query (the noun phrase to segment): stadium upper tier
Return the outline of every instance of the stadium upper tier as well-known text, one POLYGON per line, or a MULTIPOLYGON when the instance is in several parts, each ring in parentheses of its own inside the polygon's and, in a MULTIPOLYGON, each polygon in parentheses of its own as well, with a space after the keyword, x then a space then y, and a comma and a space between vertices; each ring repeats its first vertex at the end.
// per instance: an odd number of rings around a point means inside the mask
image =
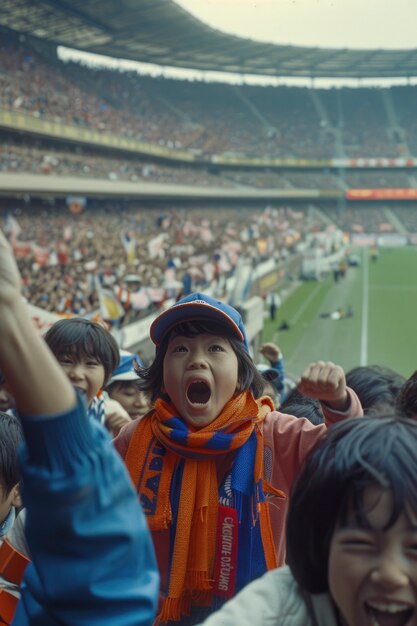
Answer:
POLYGON ((241 158, 327 159, 341 157, 405 157, 417 153, 417 123, 415 115, 417 87, 399 87, 387 89, 362 89, 316 90, 303 88, 231 86, 227 85, 157 79, 102 69, 94 69, 41 56, 27 45, 6 37, 0 45, 0 110, 26 113, 33 119, 43 122, 59 122, 72 128, 93 130, 100 135, 135 140, 151 147, 168 149, 171 154, 190 155, 199 160, 212 159, 217 155, 241 158))
POLYGON ((262 43, 225 34, 209 27, 195 18, 171 0, 103 0, 37 0, 1 0, 0 24, 19 32, 36 36, 44 41, 105 55, 145 62, 204 70, 275 76, 330 77, 370 77, 417 76, 417 50, 355 50, 310 48, 262 43))

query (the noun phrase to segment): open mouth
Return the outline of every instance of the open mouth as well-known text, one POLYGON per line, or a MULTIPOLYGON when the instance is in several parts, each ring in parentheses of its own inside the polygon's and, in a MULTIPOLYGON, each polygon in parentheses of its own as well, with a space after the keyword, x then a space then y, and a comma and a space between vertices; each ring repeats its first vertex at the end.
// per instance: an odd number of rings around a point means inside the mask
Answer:
POLYGON ((406 626, 414 613, 414 609, 406 605, 399 603, 369 603, 365 603, 366 610, 371 619, 370 626, 406 626))
POLYGON ((187 397, 189 401, 193 404, 206 404, 209 400, 211 395, 211 391, 209 386, 206 382, 202 381, 194 381, 187 387, 187 397))

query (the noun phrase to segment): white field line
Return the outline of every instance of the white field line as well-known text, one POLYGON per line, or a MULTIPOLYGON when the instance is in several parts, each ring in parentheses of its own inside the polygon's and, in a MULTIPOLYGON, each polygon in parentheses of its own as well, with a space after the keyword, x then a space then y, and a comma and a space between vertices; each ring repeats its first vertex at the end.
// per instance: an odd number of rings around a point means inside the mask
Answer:
POLYGON ((305 300, 303 304, 294 316, 290 321, 292 325, 296 324, 308 306, 309 304, 315 296, 317 292, 321 289, 322 286, 319 282, 318 284, 314 290, 310 293, 309 297, 305 300))
POLYGON ((369 258, 368 247, 363 247, 363 285, 362 308, 362 317, 361 340, 360 365, 363 366, 367 365, 368 351, 368 311, 369 289, 369 258))

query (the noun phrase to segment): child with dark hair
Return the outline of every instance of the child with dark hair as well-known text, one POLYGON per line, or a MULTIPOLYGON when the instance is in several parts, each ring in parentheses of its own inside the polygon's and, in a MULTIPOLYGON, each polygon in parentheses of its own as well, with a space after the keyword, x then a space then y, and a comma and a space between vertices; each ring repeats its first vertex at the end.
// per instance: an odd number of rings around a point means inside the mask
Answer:
MULTIPOLYGON (((138 423, 134 422, 123 429, 114 443, 125 461, 152 530, 161 576, 161 601, 158 619, 162 622, 181 620, 181 624, 196 623, 256 577, 284 562, 284 526, 287 507, 285 498, 304 458, 326 431, 325 424, 315 427, 309 422, 276 412, 270 398, 262 396, 264 381, 249 354, 245 331, 240 314, 229 305, 201 293, 194 293, 182 299, 158 316, 151 326, 150 335, 156 346, 156 356, 149 368, 139 371, 143 388, 154 403, 154 410, 138 423)), ((307 367, 299 384, 301 390, 322 400, 327 425, 362 412, 355 394, 347 390, 342 369, 331 363, 318 362, 307 367)))
POLYGON ((119 349, 113 335, 102 326, 87 319, 75 317, 58 321, 48 330, 44 337, 45 341, 72 383, 86 399, 87 405, 90 405, 100 389, 104 387, 119 362, 119 349))
MULTIPOLYGON (((114 450, 108 434, 94 421, 86 418, 85 399, 91 391, 82 377, 73 387, 34 326, 20 292, 20 278, 10 246, 0 231, 0 366, 16 402, 26 442, 20 455, 22 466, 23 500, 27 511, 26 534, 33 562, 27 566, 21 590, 22 595, 13 622, 15 626, 150 626, 154 619, 159 580, 152 547, 145 520, 122 462, 114 450)), ((96 368, 97 353, 95 349, 103 336, 100 330, 77 323, 71 326, 71 332, 83 328, 84 336, 94 337, 84 344, 85 353, 60 340, 55 345, 64 348, 60 356, 68 355, 72 359, 88 357, 96 368)), ((0 593, 0 623, 12 622, 16 601, 0 593)), ((100 353, 100 366, 110 373, 114 364, 104 357, 113 351, 100 353)), ((19 479, 11 473, 8 485, 19 479)))
POLYGON ((85 398, 87 403, 89 416, 105 426, 115 437, 119 432, 122 426, 131 421, 129 415, 117 402, 106 408, 106 401, 101 392, 109 380, 119 363, 119 349, 116 341, 109 331, 99 324, 83 318, 76 317, 57 321, 45 334, 44 339, 73 385, 85 398))
POLYGON ((308 458, 294 485, 291 495, 287 527, 288 566, 270 572, 247 587, 235 598, 204 622, 204 626, 325 626, 415 626, 417 622, 417 450, 417 422, 395 415, 391 417, 367 417, 360 420, 347 420, 330 429, 308 458))
POLYGON ((385 366, 373 365, 355 367, 346 373, 346 378, 347 384, 355 391, 361 402, 365 414, 376 413, 382 414, 394 410, 397 397, 406 379, 400 374, 391 368, 385 366))
POLYGON ((314 425, 322 424, 324 421, 324 417, 320 402, 316 399, 302 394, 296 387, 290 391, 285 400, 280 406, 280 411, 283 413, 292 415, 296 417, 308 419, 314 425))

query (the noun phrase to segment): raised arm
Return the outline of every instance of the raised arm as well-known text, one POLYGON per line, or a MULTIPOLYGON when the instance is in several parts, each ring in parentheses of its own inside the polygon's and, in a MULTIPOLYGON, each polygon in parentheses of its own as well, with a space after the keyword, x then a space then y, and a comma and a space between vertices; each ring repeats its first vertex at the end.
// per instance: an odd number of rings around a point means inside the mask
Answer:
POLYGON ((53 356, 34 327, 28 312, 27 306, 21 295, 20 276, 11 249, 1 230, 0 232, 0 368, 3 372, 16 402, 16 407, 21 414, 35 416, 47 416, 65 412, 75 405, 76 399, 74 390, 53 356))
POLYGON ((27 511, 26 534, 32 560, 26 570, 22 587, 22 597, 12 624, 47 624, 52 626, 152 626, 155 615, 159 583, 152 544, 145 519, 125 468, 103 429, 87 417, 83 398, 77 397, 70 383, 34 327, 20 293, 20 277, 9 245, 0 231, 0 367, 14 396, 22 422, 26 443, 22 452, 23 500, 27 511))

